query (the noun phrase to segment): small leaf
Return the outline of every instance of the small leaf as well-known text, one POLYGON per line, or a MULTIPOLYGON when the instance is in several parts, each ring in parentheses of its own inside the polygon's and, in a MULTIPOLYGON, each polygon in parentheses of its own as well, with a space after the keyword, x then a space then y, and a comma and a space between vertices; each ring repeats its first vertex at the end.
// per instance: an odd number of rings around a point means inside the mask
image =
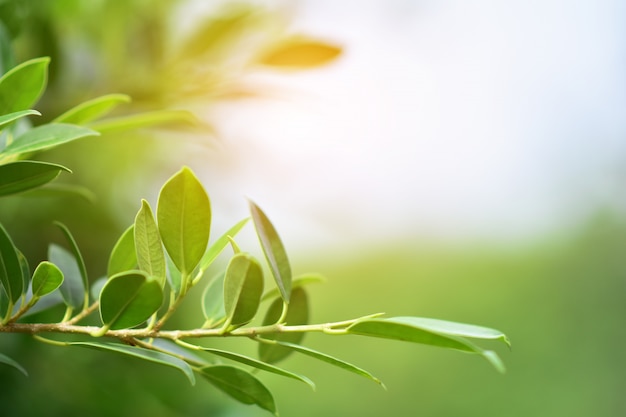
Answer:
POLYGON ((63 144, 86 137, 99 135, 99 133, 93 130, 84 127, 68 124, 56 123, 58 124, 47 124, 36 127, 27 131, 19 136, 4 149, 2 153, 9 154, 18 154, 27 153, 45 150, 63 144))
POLYGON ((385 385, 377 378, 367 371, 352 364, 323 353, 300 345, 278 340, 269 340, 266 337, 258 339, 262 344, 259 346, 268 345, 279 345, 285 349, 290 349, 314 358, 358 375, 362 376, 375 382, 385 388, 385 385))
POLYGON ((51 293, 61 285, 63 281, 63 273, 57 266, 47 261, 43 261, 36 267, 32 280, 32 292, 33 298, 39 298, 51 293))
POLYGON ((221 322, 226 316, 224 304, 224 280, 225 274, 223 273, 210 281, 205 290, 202 297, 202 308, 204 316, 206 320, 206 327, 210 327, 216 323, 221 322))
POLYGON ((59 222, 55 222, 55 224, 62 232, 70 245, 71 250, 73 254, 79 269, 83 285, 85 296, 85 307, 87 307, 88 299, 88 295, 89 281, 86 268, 83 257, 77 244, 73 236, 68 228, 63 224, 59 222))
POLYGON ((246 404, 254 404, 276 415, 277 413, 275 402, 271 393, 258 379, 248 372, 235 367, 224 365, 216 365, 202 368, 201 372, 204 377, 215 386, 239 402, 246 404))
POLYGON ((4 288, 9 299, 12 303, 16 303, 25 291, 23 273, 19 258, 18 251, 4 227, 0 223, 0 282, 4 288))
POLYGON ((134 228, 134 240, 139 268, 158 280, 161 285, 165 285, 166 273, 166 263, 159 231, 153 216, 151 208, 146 200, 142 200, 142 205, 135 219, 134 228))
MULTIPOLYGON (((303 274, 293 278, 292 285, 292 290, 299 287, 303 287, 313 283, 321 283, 326 282, 326 278, 319 274, 313 273, 309 273, 307 274, 303 274)), ((265 301, 280 296, 278 288, 274 288, 264 294, 261 301, 265 301)))
POLYGON ((48 65, 50 60, 47 56, 30 60, 18 65, 7 72, 0 79, 0 114, 5 114, 28 109, 32 107, 38 100, 45 89, 47 82, 48 65))
POLYGON ((72 172, 67 168, 60 165, 36 161, 18 161, 0 165, 0 196, 8 195, 32 189, 43 185, 53 180, 59 175, 61 171, 72 172))
POLYGON ((48 252, 48 257, 49 261, 56 265, 63 273, 64 279, 59 289, 63 297, 64 302, 70 307, 77 309, 83 304, 85 295, 85 289, 84 284, 78 264, 75 257, 69 252, 60 246, 54 244, 50 244, 48 252))
POLYGON ((40 116, 42 114, 35 110, 23 110, 21 111, 15 112, 8 114, 7 114, 0 116, 0 127, 1 127, 21 118, 27 116, 32 115, 36 115, 40 116))
POLYGON ((207 251, 206 251, 201 260, 199 266, 200 271, 205 271, 229 243, 229 237, 231 238, 235 237, 238 232, 242 229, 249 219, 247 218, 240 221, 232 227, 211 245, 207 251))
POLYGON ((170 287, 174 293, 175 296, 178 296, 180 294, 182 286, 182 278, 181 273, 171 259, 171 257, 167 253, 165 254, 167 269, 167 280, 170 287))
POLYGON ((292 38, 275 46, 260 57, 259 62, 264 65, 283 68, 308 68, 322 66, 334 60, 340 55, 342 51, 339 47, 318 41, 314 40, 297 38, 292 38))
POLYGON ((116 243, 112 250, 109 260, 107 270, 107 276, 111 277, 116 274, 134 269, 136 269, 138 265, 134 238, 134 225, 132 225, 127 229, 125 230, 116 243))
POLYGON ((258 262, 251 255, 243 253, 238 253, 232 257, 227 267, 224 282, 224 305, 227 317, 227 321, 230 325, 237 326, 246 324, 254 318, 258 309, 264 285, 262 268, 258 262))
MULTIPOLYGON (((300 325, 307 324, 309 319, 308 297, 304 289, 300 287, 293 290, 292 295, 292 301, 289 305, 285 321, 287 325, 300 325)), ((272 363, 276 363, 288 357, 293 351, 277 344, 260 344, 258 352, 260 359, 265 362, 272 363)), ((263 325, 270 325, 275 323, 281 316, 283 306, 282 299, 278 298, 270 305, 263 321, 263 325)), ((302 341, 305 333, 280 333, 278 334, 268 334, 263 337, 267 339, 298 344, 302 341)))
POLYGON ((6 365, 8 365, 16 369, 22 373, 26 376, 28 376, 28 374, 26 370, 17 362, 11 358, 5 355, 0 353, 0 363, 2 363, 6 365))
POLYGON ((53 120, 53 123, 67 123, 81 125, 91 122, 104 116, 121 103, 129 103, 131 100, 128 95, 120 94, 109 94, 92 99, 84 102, 67 111, 53 120))
POLYGON ((78 342, 74 342, 69 345, 111 351, 122 354, 135 357, 177 369, 181 371, 188 379, 193 386, 195 383, 195 377, 192 369, 185 361, 167 354, 143 348, 112 343, 78 342))
POLYGON ((208 243, 211 221, 211 208, 209 199, 202 185, 190 169, 185 167, 168 180, 161 190, 159 195, 157 212, 158 226, 163 243, 172 260, 184 277, 190 275, 204 254, 208 243))
POLYGON ((107 133, 131 130, 140 128, 153 127, 164 125, 178 125, 197 126, 199 122, 193 114, 187 111, 177 110, 164 110, 142 113, 134 115, 107 119, 89 124, 90 128, 101 133, 107 133))
POLYGON ((163 294, 159 282, 150 278, 144 271, 129 271, 111 277, 100 292, 100 313, 104 326, 113 330, 131 328, 141 324, 160 308, 163 300, 163 294))
POLYGON ((263 211, 253 202, 249 201, 250 208, 255 228, 261 244, 262 248, 270 267, 272 274, 283 299, 286 303, 290 303, 291 285, 292 277, 290 265, 283 245, 274 227, 263 211))
POLYGON ((20 250, 16 248, 20 265, 22 272, 23 282, 23 286, 24 290, 29 288, 31 276, 30 269, 27 258, 25 256, 20 250))

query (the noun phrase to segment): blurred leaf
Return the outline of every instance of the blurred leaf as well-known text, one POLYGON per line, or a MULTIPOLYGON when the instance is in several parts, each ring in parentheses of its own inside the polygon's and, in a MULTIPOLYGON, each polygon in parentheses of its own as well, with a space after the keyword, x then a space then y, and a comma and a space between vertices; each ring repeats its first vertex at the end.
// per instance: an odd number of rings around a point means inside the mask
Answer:
POLYGON ((55 224, 62 232, 70 245, 71 250, 73 254, 77 264, 80 272, 80 276, 82 280, 83 287, 83 291, 85 295, 85 308, 88 302, 88 297, 89 281, 86 268, 83 257, 77 244, 73 236, 68 228, 63 224, 59 222, 55 222, 55 224))
MULTIPOLYGON (((308 297, 304 289, 300 287, 293 290, 292 295, 292 300, 287 311, 286 320, 286 325, 303 325, 308 323, 309 317, 308 297)), ((277 344, 260 344, 258 351, 260 360, 270 363, 275 363, 285 359, 294 351, 277 344)), ((263 321, 263 325, 270 325, 276 323, 282 312, 283 304, 281 298, 277 298, 270 306, 263 321)), ((305 333, 280 333, 278 334, 269 334, 262 336, 266 339, 298 344, 302 341, 305 333)))
POLYGON ((220 322, 226 317, 226 313, 224 305, 224 280, 225 274, 223 273, 210 281, 205 290, 202 297, 202 309, 206 322, 206 326, 210 327, 216 323, 220 322))
POLYGON ((4 288, 9 299, 13 304, 18 301, 25 289, 23 285, 24 283, 23 273, 19 259, 18 251, 4 227, 0 223, 0 282, 4 288))
POLYGON ((184 276, 191 274, 205 252, 208 242, 211 223, 211 208, 209 199, 202 185, 190 169, 185 167, 166 182, 160 192, 157 211, 158 225, 163 243, 173 262, 184 276))
POLYGON ((227 319, 227 323, 234 326, 244 325, 253 319, 258 309, 264 285, 262 268, 258 262, 251 255, 243 253, 238 253, 232 257, 227 267, 224 282, 224 303, 227 319))
POLYGON ((63 297, 64 302, 70 307, 75 308, 79 308, 83 303, 85 295, 85 289, 79 266, 75 257, 69 252, 60 246, 54 244, 50 244, 48 252, 48 259, 62 271, 64 278, 63 282, 59 289, 63 297))
POLYGON ((185 375, 192 385, 195 385, 195 377, 191 368, 185 361, 167 354, 151 350, 133 346, 128 346, 120 344, 114 343, 84 342, 74 342, 69 344, 75 346, 84 347, 115 352, 126 355, 135 357, 177 369, 181 371, 185 375))
MULTIPOLYGON (((313 273, 306 273, 293 278, 292 285, 292 291, 296 288, 306 286, 313 283, 321 283, 326 282, 326 278, 319 274, 313 273)), ((261 300, 262 301, 274 298, 280 296, 278 288, 274 288, 264 294, 261 300)))
POLYGON ((263 65, 284 68, 310 68, 325 65, 334 60, 340 55, 342 51, 339 47, 311 39, 292 38, 275 46, 267 51, 260 57, 258 62, 263 65))
POLYGON ((29 288, 31 276, 30 269, 27 258, 24 255, 20 250, 16 248, 20 265, 22 271, 23 283, 23 289, 27 290, 29 288))
POLYGON ((1 127, 14 121, 23 117, 31 115, 36 115, 40 116, 42 114, 35 110, 23 110, 21 111, 15 112, 1 116, 0 117, 0 127, 1 127))
POLYGON ((100 135, 96 131, 83 127, 67 124, 57 123, 59 124, 47 124, 36 127, 27 131, 19 136, 4 149, 2 153, 9 154, 18 154, 27 153, 45 150, 53 147, 86 137, 100 135))
POLYGON ((270 391, 256 378, 248 372, 235 367, 224 365, 216 365, 202 368, 201 372, 204 377, 215 386, 239 402, 246 404, 255 404, 264 409, 278 415, 273 397, 270 391))
POLYGON ((64 303, 64 300, 59 290, 58 289, 43 297, 38 300, 36 304, 25 312, 21 318, 33 315, 52 308, 64 303))
POLYGON ((35 188, 45 184, 53 180, 59 175, 61 171, 72 172, 67 168, 60 165, 36 161, 15 161, 0 166, 0 196, 13 194, 35 188))
POLYGON ((92 204, 96 202, 96 196, 94 192, 83 186, 70 184, 55 183, 51 184, 45 184, 45 185, 31 190, 23 196, 32 197, 56 197, 75 196, 83 199, 92 204))
POLYGON ((269 340, 265 337, 260 338, 261 346, 275 346, 279 345, 284 349, 290 349, 314 358, 358 375, 362 376, 375 382, 385 388, 385 385, 377 378, 367 371, 352 364, 323 353, 297 344, 276 340, 269 340))
POLYGON ((159 231, 153 216, 151 208, 146 200, 142 200, 142 205, 135 219, 134 228, 134 240, 139 268, 158 280, 162 287, 165 284, 166 274, 166 263, 159 231))
POLYGON ((107 276, 106 276, 98 278, 95 282, 92 283, 90 290, 90 295, 92 300, 94 301, 99 300, 101 292, 104 287, 108 281, 109 277, 107 276))
POLYGON ((152 127, 164 125, 176 125, 197 126, 199 123, 196 117, 191 112, 180 110, 162 110, 137 114, 133 115, 107 119, 91 123, 88 126, 92 129, 101 133, 107 133, 123 131, 141 128, 152 127))
POLYGON ((167 269, 167 280, 176 297, 180 294, 182 283, 182 277, 180 272, 176 266, 171 259, 171 258, 167 253, 165 254, 167 269))
POLYGON ((286 303, 290 303, 291 285, 292 277, 290 265, 283 245, 274 227, 263 211, 253 202, 249 201, 250 208, 255 228, 261 244, 263 251, 270 266, 271 271, 278 288, 283 299, 286 303))
POLYGON ((109 260, 107 270, 107 276, 111 277, 116 274, 134 269, 136 269, 138 264, 134 237, 134 225, 132 225, 125 230, 116 243, 112 250, 109 260))
POLYGON ((0 363, 2 363, 6 365, 8 365, 16 369, 22 373, 26 376, 28 376, 28 374, 26 370, 17 362, 11 358, 5 355, 0 353, 0 363))
POLYGON ((201 271, 205 271, 229 243, 229 237, 233 238, 243 227, 249 219, 247 218, 240 221, 232 227, 218 239, 213 243, 205 253, 200 261, 199 268, 201 271))
POLYGON ((100 313, 104 326, 114 330, 134 327, 142 323, 158 310, 163 300, 163 294, 159 282, 150 278, 144 271, 129 271, 111 277, 100 292, 100 313))
POLYGON ((120 94, 109 94, 90 100, 84 102, 67 111, 53 120, 53 123, 67 123, 81 125, 91 122, 104 116, 121 103, 127 103, 131 101, 130 97, 128 95, 120 94))
POLYGON ((57 266, 47 261, 43 261, 36 267, 32 280, 32 292, 33 298, 39 298, 51 293, 61 285, 63 281, 63 273, 57 266))
POLYGON ((38 100, 45 89, 47 82, 47 72, 50 58, 45 57, 30 60, 18 65, 7 72, 0 79, 0 114, 5 114, 28 109, 32 107, 38 100))

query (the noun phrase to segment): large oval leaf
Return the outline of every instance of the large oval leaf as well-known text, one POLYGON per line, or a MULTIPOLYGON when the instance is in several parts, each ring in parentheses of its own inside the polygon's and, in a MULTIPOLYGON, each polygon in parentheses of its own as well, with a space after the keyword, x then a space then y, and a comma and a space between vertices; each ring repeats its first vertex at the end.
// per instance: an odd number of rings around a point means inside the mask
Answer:
POLYGON ((157 216, 159 229, 163 243, 172 260, 184 277, 190 275, 204 254, 208 243, 211 221, 211 208, 209 198, 200 182, 189 168, 185 167, 166 182, 162 188, 158 199, 157 216))
POLYGON ((58 124, 46 124, 29 130, 19 136, 4 149, 2 153, 9 154, 17 154, 34 152, 44 150, 82 138, 92 136, 99 136, 98 132, 84 127, 68 124, 56 123, 58 124))
POLYGON ((18 65, 7 72, 0 79, 0 114, 5 114, 28 109, 32 107, 37 101, 45 89, 47 82, 48 67, 50 58, 45 57, 30 60, 18 65))
MULTIPOLYGON (((301 286, 293 289, 292 296, 292 300, 289 305, 285 321, 287 325, 299 325, 308 324, 309 316, 308 298, 306 292, 301 286)), ((258 352, 260 359, 265 362, 274 363, 281 361, 293 353, 293 350, 277 344, 260 344, 258 352)), ((270 306, 263 321, 263 325, 270 325, 275 323, 280 317, 282 313, 283 305, 281 298, 277 298, 270 306)), ((262 336, 266 339, 275 340, 295 344, 299 344, 304 337, 304 333, 280 333, 278 334, 269 334, 262 336)))
POLYGON ((116 243, 112 250, 109 260, 107 270, 107 276, 111 277, 116 274, 138 268, 137 267, 137 258, 134 237, 134 225, 132 225, 127 229, 125 230, 116 243))
POLYGON ((0 282, 4 288, 9 300, 13 303, 17 302, 21 296, 24 290, 24 282, 23 273, 19 258, 18 251, 4 227, 0 223, 0 282))
POLYGON ((61 171, 72 172, 67 168, 60 165, 36 161, 18 161, 0 165, 0 196, 8 195, 32 189, 43 185, 53 180, 59 175, 61 171))
POLYGON ((259 306, 264 284, 262 268, 258 262, 251 255, 244 253, 238 253, 232 257, 227 267, 224 282, 224 303, 227 319, 227 323, 234 326, 241 326, 251 321, 255 316, 259 306))
POLYGON ((67 123, 81 125, 93 121, 102 117, 108 113, 119 104, 131 102, 129 95, 119 94, 109 94, 92 99, 84 102, 67 111, 53 120, 53 123, 67 123))
POLYGON ((0 128, 7 124, 12 122, 23 117, 31 115, 36 115, 40 116, 42 114, 35 110, 23 110, 21 111, 15 112, 7 114, 0 116, 0 128))
POLYGON ((255 228, 261 244, 262 248, 270 267, 273 276, 282 297, 286 304, 290 302, 292 275, 290 265, 283 245, 273 225, 263 211, 253 202, 249 201, 250 208, 255 228))
POLYGON ((48 252, 48 259, 60 269, 64 276, 64 280, 59 289, 63 297, 64 302, 70 307, 75 308, 79 308, 84 302, 86 291, 79 266, 75 257, 70 252, 55 244, 50 244, 48 252))
POLYGON ((165 284, 166 272, 166 263, 161 240, 158 229, 151 208, 146 200, 142 200, 142 205, 135 219, 134 228, 134 239, 139 269, 145 271, 151 276, 157 279, 162 286, 165 284))
POLYGON ((279 44, 265 53, 259 60, 261 64, 275 67, 288 68, 309 68, 324 65, 336 59, 341 53, 341 48, 315 40, 298 38, 293 38, 279 44))
POLYGON ((34 271, 31 285, 33 298, 40 298, 56 290, 63 282, 63 273, 57 266, 47 261, 42 261, 34 271))
POLYGON ((100 314, 105 328, 114 329, 132 328, 144 322, 162 305, 163 295, 159 282, 150 278, 144 271, 129 271, 111 277, 100 292, 100 314))
POLYGON ((235 367, 224 365, 216 365, 202 368, 201 372, 204 377, 215 386, 239 402, 246 404, 255 404, 264 409, 277 415, 276 406, 272 394, 258 379, 248 372, 235 367))

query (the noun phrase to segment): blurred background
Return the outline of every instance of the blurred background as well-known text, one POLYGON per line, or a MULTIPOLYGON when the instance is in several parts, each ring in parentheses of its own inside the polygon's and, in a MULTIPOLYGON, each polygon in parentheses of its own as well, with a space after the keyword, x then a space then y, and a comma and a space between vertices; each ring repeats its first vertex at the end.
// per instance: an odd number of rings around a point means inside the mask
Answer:
MULTIPOLYGON (((255 200, 269 215, 287 246, 295 273, 318 271, 329 281, 310 288, 313 322, 333 321, 381 311, 394 315, 417 315, 479 324, 503 330, 513 341, 513 351, 499 350, 509 371, 502 377, 476 356, 389 341, 309 335, 304 343, 366 368, 385 382, 389 390, 302 357, 291 357, 283 366, 309 376, 318 384, 317 392, 268 375, 259 375, 274 392, 282 416, 354 415, 495 416, 617 416, 626 414, 626 361, 622 347, 626 340, 626 200, 622 189, 626 176, 626 62, 625 3, 616 0, 523 2, 382 0, 337 2, 320 0, 233 2, 170 0, 158 1, 4 0, 0 2, 0 21, 12 38, 16 62, 42 55, 52 56, 49 90, 37 107, 47 121, 82 100, 106 93, 128 93, 134 100, 122 113, 162 108, 193 110, 202 124, 193 128, 168 127, 106 135, 65 146, 40 157, 70 166, 75 174, 60 180, 86 186, 95 193, 96 204, 81 198, 9 197, 0 202, 0 219, 33 265, 44 257, 48 243, 61 240, 51 222, 59 219, 73 229, 93 278, 104 274, 108 253, 117 237, 131 223, 143 197, 154 203, 161 184, 184 164, 194 168, 212 197, 215 237, 247 214, 246 196, 255 200), (304 39, 320 42, 290 64, 268 57, 277 46, 304 39)), ((23 363, 31 375, 27 379, 8 367, 0 367, 0 400, 7 415, 174 416, 262 416, 262 411, 236 404, 201 380, 192 388, 176 372, 101 353, 43 347, 19 336, 0 337, 3 352, 23 363)), ((239 239, 246 250, 261 253, 249 226, 239 239)), ((192 310, 178 325, 197 325, 192 310)), ((251 353, 256 346, 237 343, 232 348, 251 353)))

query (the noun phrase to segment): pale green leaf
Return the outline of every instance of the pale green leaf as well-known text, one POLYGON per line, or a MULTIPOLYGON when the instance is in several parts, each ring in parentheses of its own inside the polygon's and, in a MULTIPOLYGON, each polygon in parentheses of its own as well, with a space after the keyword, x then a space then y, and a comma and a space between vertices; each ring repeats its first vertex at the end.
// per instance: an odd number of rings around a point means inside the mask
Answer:
POLYGON ((202 185, 190 169, 185 167, 167 181, 160 191, 157 210, 158 226, 163 243, 174 264, 184 276, 190 275, 201 259, 207 247, 211 223, 211 208, 209 199, 202 185))
POLYGON ((30 281, 31 277, 30 268, 28 261, 24 254, 18 249, 16 248, 20 265, 22 271, 23 283, 23 287, 24 289, 28 289, 30 285, 30 281))
POLYGON ((146 200, 142 200, 142 204, 141 208, 136 216, 134 226, 134 239, 138 264, 139 268, 158 280, 161 285, 165 285, 166 273, 166 263, 162 244, 158 229, 151 208, 146 200))
POLYGON ((31 108, 38 100, 45 89, 47 82, 48 67, 50 58, 46 57, 32 59, 20 64, 5 73, 0 80, 0 114, 6 114, 31 108))
POLYGON ((67 123, 81 125, 91 122, 104 116, 110 112, 114 108, 120 104, 130 102, 131 100, 129 96, 122 94, 109 94, 92 99, 84 102, 67 111, 53 120, 53 123, 67 123))
POLYGON ((138 264, 137 259, 134 236, 134 225, 132 225, 127 229, 125 230, 116 243, 112 250, 109 260, 107 270, 107 276, 111 277, 116 274, 134 269, 136 269, 138 264))
POLYGON ((48 257, 49 261, 57 266, 63 273, 64 279, 59 289, 63 297, 64 302, 70 307, 77 309, 83 304, 85 296, 85 288, 80 269, 75 257, 70 252, 55 244, 50 244, 48 251, 48 257))
POLYGON ((314 40, 294 37, 279 43, 267 51, 259 58, 258 62, 263 65, 282 68, 297 69, 311 68, 325 65, 333 61, 340 55, 342 51, 340 47, 314 40))
POLYGON ((271 222, 262 210, 253 202, 249 201, 250 208, 256 231, 273 276, 282 297, 286 304, 290 302, 292 279, 291 269, 284 246, 271 222))
POLYGON ((250 219, 247 218, 240 221, 232 227, 212 244, 203 256, 199 264, 200 271, 205 271, 212 263, 224 249, 229 243, 229 237, 232 238, 236 236, 237 234, 250 219))
POLYGON ((18 161, 0 165, 0 196, 9 195, 39 187, 55 179, 62 171, 71 172, 68 168, 60 165, 36 161, 18 161))
POLYGON ((199 123, 196 117, 191 113, 187 111, 177 110, 162 110, 137 114, 129 116, 123 116, 115 118, 111 118, 91 123, 88 126, 92 129, 101 133, 108 133, 131 130, 141 128, 154 127, 166 125, 174 125, 197 126, 199 123))
POLYGON ((56 183, 49 183, 31 190, 29 190, 27 194, 24 194, 25 197, 34 197, 38 198, 47 197, 78 197, 92 204, 96 204, 96 196, 94 192, 83 186, 71 184, 54 182, 56 183))
POLYGON ((205 289, 202 298, 202 309, 206 322, 205 327, 211 327, 215 324, 221 322, 225 319, 226 315, 224 303, 224 281, 225 273, 222 273, 211 280, 205 289))
POLYGON ((167 280, 170 287, 174 293, 175 297, 179 295, 182 287, 182 278, 181 273, 171 259, 171 258, 167 253, 165 254, 167 269, 167 280))
POLYGON ((232 257, 226 270, 226 274, 224 280, 224 306, 226 313, 228 323, 234 326, 238 326, 246 324, 254 318, 258 309, 264 285, 262 268, 258 262, 251 255, 244 253, 238 253, 232 257))
POLYGON ((57 266, 47 261, 43 261, 38 265, 33 274, 32 285, 31 284, 33 298, 39 298, 51 293, 58 288, 59 288, 63 281, 63 273, 57 266))
POLYGON ((27 116, 32 115, 36 115, 40 116, 42 114, 35 110, 23 110, 21 111, 15 112, 7 114, 0 116, 0 127, 1 127, 21 118, 27 116))
POLYGON ((16 369, 22 373, 26 376, 28 376, 28 374, 26 370, 17 362, 11 358, 5 355, 0 353, 0 363, 2 363, 6 365, 8 365, 16 369))
POLYGON ((2 152, 6 154, 20 154, 40 151, 44 150, 79 139, 92 136, 99 136, 98 132, 84 127, 68 124, 56 123, 58 124, 47 124, 36 127, 27 131, 14 139, 2 152))
MULTIPOLYGON (((308 273, 299 275, 293 278, 292 283, 292 291, 296 288, 306 286, 310 284, 317 283, 321 283, 326 282, 326 278, 319 274, 315 273, 308 273)), ((280 296, 279 288, 273 288, 264 294, 261 301, 265 301, 280 296)))
MULTIPOLYGON (((83 257, 77 244, 73 236, 68 228, 63 224, 59 222, 54 222, 56 226, 60 229, 66 238, 70 246, 71 251, 74 256, 80 272, 80 276, 82 280, 85 296, 86 297, 88 293, 89 283, 86 266, 83 257)), ((89 302, 87 297, 85 303, 89 302)))
POLYGON ((0 223, 0 282, 4 288, 9 299, 14 303, 18 301, 25 289, 24 282, 23 273, 19 258, 18 251, 5 228, 0 223))
POLYGON ((215 365, 202 368, 200 372, 208 381, 231 397, 240 402, 246 404, 255 404, 260 407, 277 415, 276 406, 271 392, 258 379, 248 372, 235 367, 224 365, 215 365))

